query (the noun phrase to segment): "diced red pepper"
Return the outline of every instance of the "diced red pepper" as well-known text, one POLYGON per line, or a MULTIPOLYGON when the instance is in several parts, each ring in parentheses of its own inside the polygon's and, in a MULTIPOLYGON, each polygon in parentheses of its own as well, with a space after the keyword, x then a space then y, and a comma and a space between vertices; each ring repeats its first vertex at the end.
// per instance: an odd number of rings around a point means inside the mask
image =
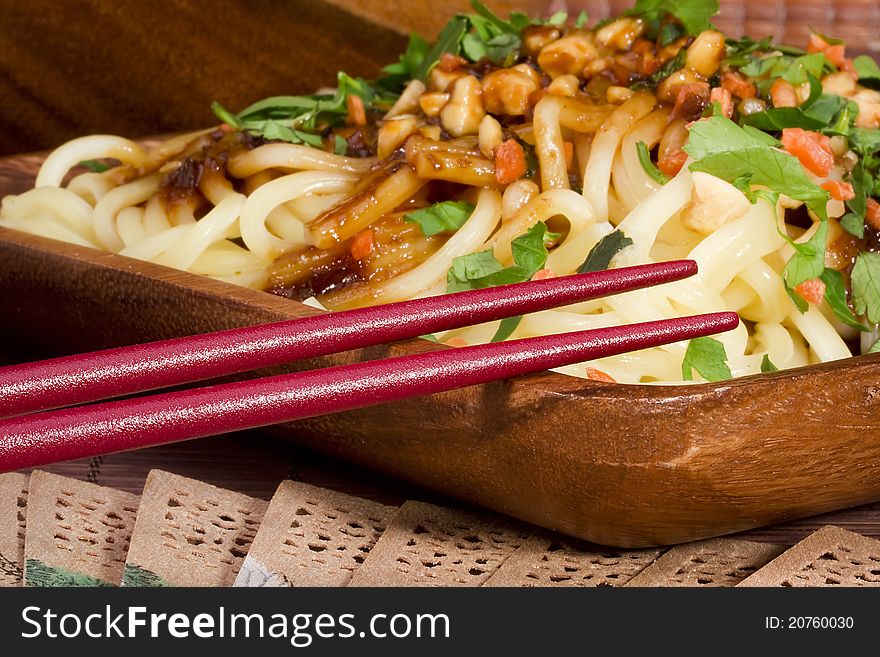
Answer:
POLYGON ((349 123, 353 125, 361 126, 365 126, 367 122, 365 109, 363 101, 359 96, 350 93, 347 97, 347 107, 349 123))
POLYGON ((744 100, 758 97, 756 85, 748 81, 735 72, 725 72, 721 77, 721 86, 728 91, 734 96, 744 100))
POLYGON ((586 378, 589 380, 606 383, 617 383, 615 379, 609 375, 597 369, 591 368, 586 368, 586 378))
POLYGON ((710 103, 713 104, 718 103, 721 107, 722 114, 728 118, 732 118, 733 114, 733 102, 731 92, 721 87, 717 87, 712 89, 710 96, 710 103))
POLYGON ((867 200, 866 223, 869 227, 876 231, 880 231, 880 204, 874 198, 868 198, 867 200))
POLYGON ((826 177, 834 166, 834 156, 830 146, 830 141, 828 137, 817 132, 807 131, 800 128, 787 128, 783 130, 782 139, 783 146, 788 152, 796 157, 807 170, 818 176, 826 177))
POLYGON ((368 256, 372 251, 374 246, 373 231, 370 227, 357 233, 353 238, 350 252, 352 257, 356 260, 362 260, 368 256))
POLYGON ((666 176, 673 177, 679 173, 687 160, 687 153, 679 149, 666 154, 658 163, 658 167, 666 176))
POLYGON ((508 185, 524 177, 527 171, 527 164, 525 152, 520 144, 516 140, 510 139, 496 147, 494 154, 495 166, 495 178, 499 185, 508 185))
POLYGON ((823 301, 825 293, 825 284, 821 279, 813 278, 795 286, 794 291, 807 302, 816 305, 820 304, 823 301))
POLYGON ((821 185, 822 188, 829 192, 832 199, 840 201, 847 201, 853 199, 855 196, 854 190, 852 185, 845 182, 834 180, 829 180, 821 185))

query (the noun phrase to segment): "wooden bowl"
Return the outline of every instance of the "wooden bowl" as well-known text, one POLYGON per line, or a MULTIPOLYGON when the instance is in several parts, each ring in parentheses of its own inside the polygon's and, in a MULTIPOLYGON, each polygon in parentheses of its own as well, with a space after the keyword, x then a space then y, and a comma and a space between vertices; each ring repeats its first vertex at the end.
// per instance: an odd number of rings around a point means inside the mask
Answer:
MULTIPOLYGON (((280 426, 271 430, 315 449, 560 532, 608 545, 631 547, 684 542, 880 500, 880 355, 712 384, 669 387, 609 385, 548 373, 280 426)), ((293 301, 144 262, 0 228, 0 297, 6 302, 0 335, 7 345, 24 345, 43 355, 88 350, 302 316, 319 312, 293 301)), ((445 347, 418 340, 291 364, 290 371, 445 347)), ((0 160, 0 196, 30 187, 40 158, 25 156, 0 160)))

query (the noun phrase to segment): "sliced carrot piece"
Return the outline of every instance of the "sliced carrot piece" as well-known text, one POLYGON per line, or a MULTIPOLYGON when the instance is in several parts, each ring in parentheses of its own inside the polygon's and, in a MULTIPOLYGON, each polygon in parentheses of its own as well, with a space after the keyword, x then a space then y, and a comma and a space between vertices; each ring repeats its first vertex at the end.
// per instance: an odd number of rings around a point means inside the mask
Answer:
POLYGON ((756 85, 748 81, 735 72, 725 72, 721 78, 721 86, 725 89, 729 91, 732 95, 741 99, 749 99, 757 97, 757 90, 756 85))
POLYGON ((556 277, 555 273, 551 270, 546 268, 540 270, 534 274, 531 280, 535 281, 538 280, 544 280, 554 278, 556 277))
POLYGON ((586 368, 586 378, 593 381, 608 383, 617 383, 615 379, 609 375, 597 369, 591 368, 586 368))
POLYGON ((816 305, 820 304, 824 298, 825 292, 825 284, 821 279, 813 278, 795 286, 794 291, 806 301, 809 303, 816 305))
POLYGON ((772 103, 775 108, 797 107, 799 103, 796 91, 793 85, 787 81, 778 77, 771 87, 769 92, 772 103))
POLYGON ((363 101, 358 95, 351 94, 346 98, 349 123, 353 125, 362 126, 367 124, 365 108, 363 101))
POLYGON ((495 164, 495 176, 496 182, 501 185, 508 185, 524 177, 527 171, 527 165, 525 153, 521 145, 513 139, 509 139, 496 147, 494 154, 495 164))
POLYGON ((673 177, 679 173, 687 159, 687 153, 680 149, 674 150, 666 154, 658 163, 658 167, 666 176, 673 177))
POLYGON ((834 164, 834 156, 830 146, 830 140, 825 136, 819 133, 806 131, 800 128, 787 128, 783 130, 782 139, 783 146, 788 152, 796 157, 807 170, 818 176, 827 176, 834 164))
POLYGON ((450 346, 459 348, 468 346, 468 342, 460 337, 454 337, 444 342, 450 346))
POLYGON ((374 237, 372 228, 368 228, 359 232, 354 236, 350 251, 352 257, 356 260, 363 260, 372 252, 374 244, 374 237))
POLYGON ((840 201, 847 201, 853 199, 855 196, 854 190, 852 185, 845 182, 834 180, 829 180, 821 185, 822 188, 829 192, 832 199, 840 201))

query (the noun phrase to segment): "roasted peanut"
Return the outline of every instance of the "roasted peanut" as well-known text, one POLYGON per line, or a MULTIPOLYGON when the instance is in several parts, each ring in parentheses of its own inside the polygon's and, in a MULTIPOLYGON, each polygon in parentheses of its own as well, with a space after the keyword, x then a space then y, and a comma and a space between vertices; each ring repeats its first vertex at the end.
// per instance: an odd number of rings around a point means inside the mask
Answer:
POLYGON ((466 135, 474 135, 478 133, 480 123, 486 113, 481 96, 481 84, 474 76, 466 75, 455 81, 451 88, 451 96, 449 101, 443 108, 440 113, 441 124, 446 131, 455 138, 466 135))
POLYGON ((431 118, 439 116, 440 112, 446 103, 449 102, 450 96, 448 93, 433 92, 435 93, 427 93, 422 95, 419 100, 419 104, 424 114, 431 118))
POLYGON ((585 34, 575 33, 553 42, 543 48, 538 56, 538 65, 553 79, 567 74, 576 75, 582 72, 587 63, 597 57, 596 47, 585 34))
POLYGON ((377 143, 377 154, 380 159, 386 159, 396 150, 404 144, 407 138, 418 131, 418 126, 416 117, 411 115, 403 115, 386 120, 379 129, 377 143))
POLYGON ((492 158, 496 147, 502 143, 503 139, 503 132, 500 124, 495 118, 488 114, 482 119, 479 126, 478 139, 480 152, 487 158, 492 158))
POLYGON ((579 89, 580 81, 575 75, 564 75, 555 79, 548 87, 548 93, 559 96, 572 97, 576 95, 579 89))
POLYGON ((487 111, 493 114, 500 115, 518 116, 525 115, 529 109, 529 95, 540 88, 538 83, 523 71, 510 69, 500 69, 489 74, 483 79, 482 86, 483 102, 487 111))
POLYGON ((622 51, 628 51, 636 40, 645 32, 646 27, 644 21, 640 19, 628 18, 621 18, 603 27, 596 32, 596 40, 603 45, 616 48, 622 51))
POLYGON ((706 30, 697 36, 695 40, 688 49, 686 55, 686 67, 707 78, 715 74, 718 70, 722 61, 726 55, 725 37, 722 33, 712 30, 706 30))

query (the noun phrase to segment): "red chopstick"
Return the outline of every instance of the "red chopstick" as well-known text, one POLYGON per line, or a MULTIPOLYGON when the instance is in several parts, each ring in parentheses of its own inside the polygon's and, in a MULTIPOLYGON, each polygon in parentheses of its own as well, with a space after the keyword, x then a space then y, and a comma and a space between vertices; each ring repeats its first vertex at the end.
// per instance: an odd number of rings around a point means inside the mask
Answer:
POLYGON ((696 274, 694 261, 673 261, 477 290, 354 310, 107 350, 0 368, 0 418, 86 403, 143 391, 178 385, 413 337, 542 310, 680 279, 696 274))
POLYGON ((58 461, 95 456, 329 414, 493 381, 607 356, 730 330, 738 326, 738 315, 728 312, 452 349, 168 393, 0 420, 0 471, 9 471, 58 461))

